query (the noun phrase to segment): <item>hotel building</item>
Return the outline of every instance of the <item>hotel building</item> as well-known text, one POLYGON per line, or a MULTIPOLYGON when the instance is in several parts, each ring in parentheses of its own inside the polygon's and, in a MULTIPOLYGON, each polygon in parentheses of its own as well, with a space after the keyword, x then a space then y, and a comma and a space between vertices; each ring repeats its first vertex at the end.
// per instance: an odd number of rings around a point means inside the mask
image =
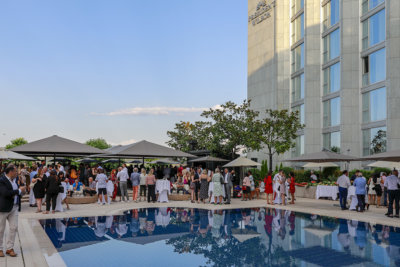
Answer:
MULTIPOLYGON (((276 157, 276 162, 303 154, 320 151, 324 148, 358 157, 389 150, 400 149, 400 0, 248 0, 248 98, 251 102, 252 108, 264 114, 266 109, 286 109, 299 111, 301 120, 306 126, 298 135, 295 148, 286 154, 276 157)), ((249 157, 261 160, 267 157, 264 151, 250 153, 249 157)))

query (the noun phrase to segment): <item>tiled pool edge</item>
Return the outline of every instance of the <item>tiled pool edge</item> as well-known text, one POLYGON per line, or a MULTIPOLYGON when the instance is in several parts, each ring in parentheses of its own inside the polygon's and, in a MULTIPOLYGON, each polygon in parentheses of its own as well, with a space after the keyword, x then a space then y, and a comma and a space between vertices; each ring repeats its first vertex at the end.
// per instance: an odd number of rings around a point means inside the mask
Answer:
MULTIPOLYGON (((55 263, 53 261, 51 267, 56 266, 66 266, 64 262, 49 238, 37 220, 44 219, 74 217, 99 216, 116 215, 121 214, 124 210, 147 208, 169 207, 176 208, 193 208, 213 210, 226 209, 231 209, 256 208, 265 207, 304 213, 316 214, 322 216, 362 221, 374 224, 380 224, 390 226, 400 227, 400 220, 385 217, 386 208, 377 209, 373 207, 374 212, 370 211, 362 214, 350 211, 342 211, 337 207, 332 206, 337 203, 333 201, 299 199, 299 203, 295 205, 289 205, 285 206, 277 205, 267 205, 263 199, 244 202, 237 200, 230 205, 193 204, 189 202, 176 201, 168 203, 158 203, 154 204, 150 203, 115 203, 110 206, 95 206, 99 209, 89 209, 73 210, 66 213, 57 213, 54 215, 46 215, 38 214, 35 216, 24 216, 20 218, 19 227, 20 225, 19 235, 24 256, 25 266, 49 266, 44 254, 51 255, 55 255, 62 261, 55 263)), ((91 208, 89 205, 85 207, 91 208)))
POLYGON ((23 219, 19 221, 19 236, 21 243, 21 248, 22 248, 25 267, 41 267, 45 266, 58 267, 66 267, 65 263, 62 259, 58 252, 45 232, 36 219, 23 219), (52 257, 46 257, 46 255, 50 255, 52 257))

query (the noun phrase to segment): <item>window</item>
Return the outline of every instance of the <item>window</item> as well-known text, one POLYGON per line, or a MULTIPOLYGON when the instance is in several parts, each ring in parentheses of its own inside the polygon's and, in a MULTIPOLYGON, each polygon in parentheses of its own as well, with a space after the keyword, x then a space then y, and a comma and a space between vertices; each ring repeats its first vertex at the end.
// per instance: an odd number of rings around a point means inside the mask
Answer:
POLYGON ((362 13, 364 14, 368 12, 370 10, 374 8, 382 3, 384 3, 384 0, 362 0, 362 13))
POLYGON ((300 74, 302 75, 297 76, 292 79, 292 101, 294 102, 296 101, 304 98, 304 74, 300 74))
POLYGON ((303 124, 304 124, 305 120, 304 105, 303 103, 302 105, 296 106, 291 109, 295 112, 298 111, 300 116, 300 123, 303 124))
POLYGON ((292 0, 292 4, 291 8, 292 12, 292 16, 294 16, 298 11, 304 7, 304 0, 292 0))
POLYGON ((304 43, 301 44, 294 49, 292 51, 292 73, 304 68, 304 43))
POLYGON ((340 125, 340 99, 341 98, 337 97, 324 102, 323 103, 323 127, 328 127, 340 125))
POLYGON ((363 116, 363 123, 373 122, 374 121, 385 120, 387 116, 387 108, 386 89, 384 86, 383 88, 377 89, 364 94, 362 98, 363 116))
POLYGON ((340 62, 339 62, 323 70, 323 91, 324 95, 326 95, 340 90, 340 82, 341 84, 340 77, 340 62))
POLYGON ((292 44, 296 43, 298 41, 302 38, 304 37, 304 13, 303 13, 292 22, 292 33, 291 38, 292 44))
POLYGON ((368 129, 363 131, 363 155, 366 156, 372 154, 380 153, 382 152, 386 152, 386 145, 387 141, 386 132, 387 131, 386 127, 380 127, 378 128, 374 128, 368 129))
POLYGON ((381 11, 372 16, 363 22, 362 27, 362 32, 363 36, 362 41, 362 49, 366 49, 385 40, 386 37, 385 10, 381 10, 381 11))
POLYGON ((324 148, 332 151, 338 153, 340 153, 340 146, 341 138, 339 130, 338 132, 333 132, 324 134, 323 137, 323 146, 324 148))
POLYGON ((323 30, 325 31, 325 30, 339 22, 339 0, 332 0, 329 2, 324 6, 323 7, 323 26, 324 26, 323 30))
POLYGON ((340 55, 340 29, 337 29, 325 37, 323 39, 323 61, 324 63, 337 57, 340 55))
POLYGON ((364 86, 382 81, 386 79, 386 52, 385 48, 383 48, 363 58, 363 86, 364 86))
POLYGON ((295 157, 299 156, 304 154, 304 135, 300 135, 302 136, 298 136, 295 141, 295 146, 292 151, 292 156, 295 157))

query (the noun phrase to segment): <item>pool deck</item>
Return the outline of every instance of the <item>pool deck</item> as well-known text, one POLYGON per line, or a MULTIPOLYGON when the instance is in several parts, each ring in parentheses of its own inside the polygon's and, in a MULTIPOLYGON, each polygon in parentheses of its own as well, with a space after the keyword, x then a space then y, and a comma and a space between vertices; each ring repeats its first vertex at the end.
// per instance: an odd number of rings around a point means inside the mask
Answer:
POLYGON ((110 205, 87 204, 77 205, 71 205, 71 210, 60 213, 44 215, 35 213, 36 208, 31 208, 27 203, 23 203, 22 210, 19 216, 19 231, 16 239, 15 250, 19 256, 15 258, 8 257, 0 258, 0 266, 9 267, 19 267, 23 266, 32 267, 41 267, 45 266, 58 267, 66 266, 64 262, 38 222, 39 219, 100 216, 117 215, 126 210, 138 208, 165 207, 199 208, 212 209, 230 209, 243 208, 270 207, 320 215, 347 219, 351 219, 368 222, 374 224, 380 224, 400 227, 400 219, 384 217, 387 210, 386 208, 377 208, 371 206, 369 211, 363 213, 359 213, 352 211, 342 211, 338 206, 338 201, 308 199, 304 198, 298 198, 295 205, 288 205, 284 206, 278 205, 266 205, 266 199, 247 201, 241 201, 238 199, 232 199, 232 205, 199 204, 188 201, 172 201, 169 203, 152 203, 142 202, 136 203, 130 202, 126 203, 114 202, 110 205))

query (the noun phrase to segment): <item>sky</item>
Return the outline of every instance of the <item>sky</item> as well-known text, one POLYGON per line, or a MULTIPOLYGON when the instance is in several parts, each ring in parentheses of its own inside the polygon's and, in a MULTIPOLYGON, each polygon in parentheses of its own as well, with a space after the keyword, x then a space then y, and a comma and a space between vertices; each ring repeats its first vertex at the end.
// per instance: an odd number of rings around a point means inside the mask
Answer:
POLYGON ((247 97, 247 1, 239 0, 140 0, 84 0, 6 0, 0 2, 0 96, 2 111, 0 118, 0 148, 16 137, 23 137, 30 142, 56 134, 82 143, 91 138, 103 137, 111 144, 126 144, 142 140, 163 144, 168 140, 166 132, 173 129, 176 122, 199 120, 201 111, 207 108, 214 107, 229 100, 239 103, 247 97))

